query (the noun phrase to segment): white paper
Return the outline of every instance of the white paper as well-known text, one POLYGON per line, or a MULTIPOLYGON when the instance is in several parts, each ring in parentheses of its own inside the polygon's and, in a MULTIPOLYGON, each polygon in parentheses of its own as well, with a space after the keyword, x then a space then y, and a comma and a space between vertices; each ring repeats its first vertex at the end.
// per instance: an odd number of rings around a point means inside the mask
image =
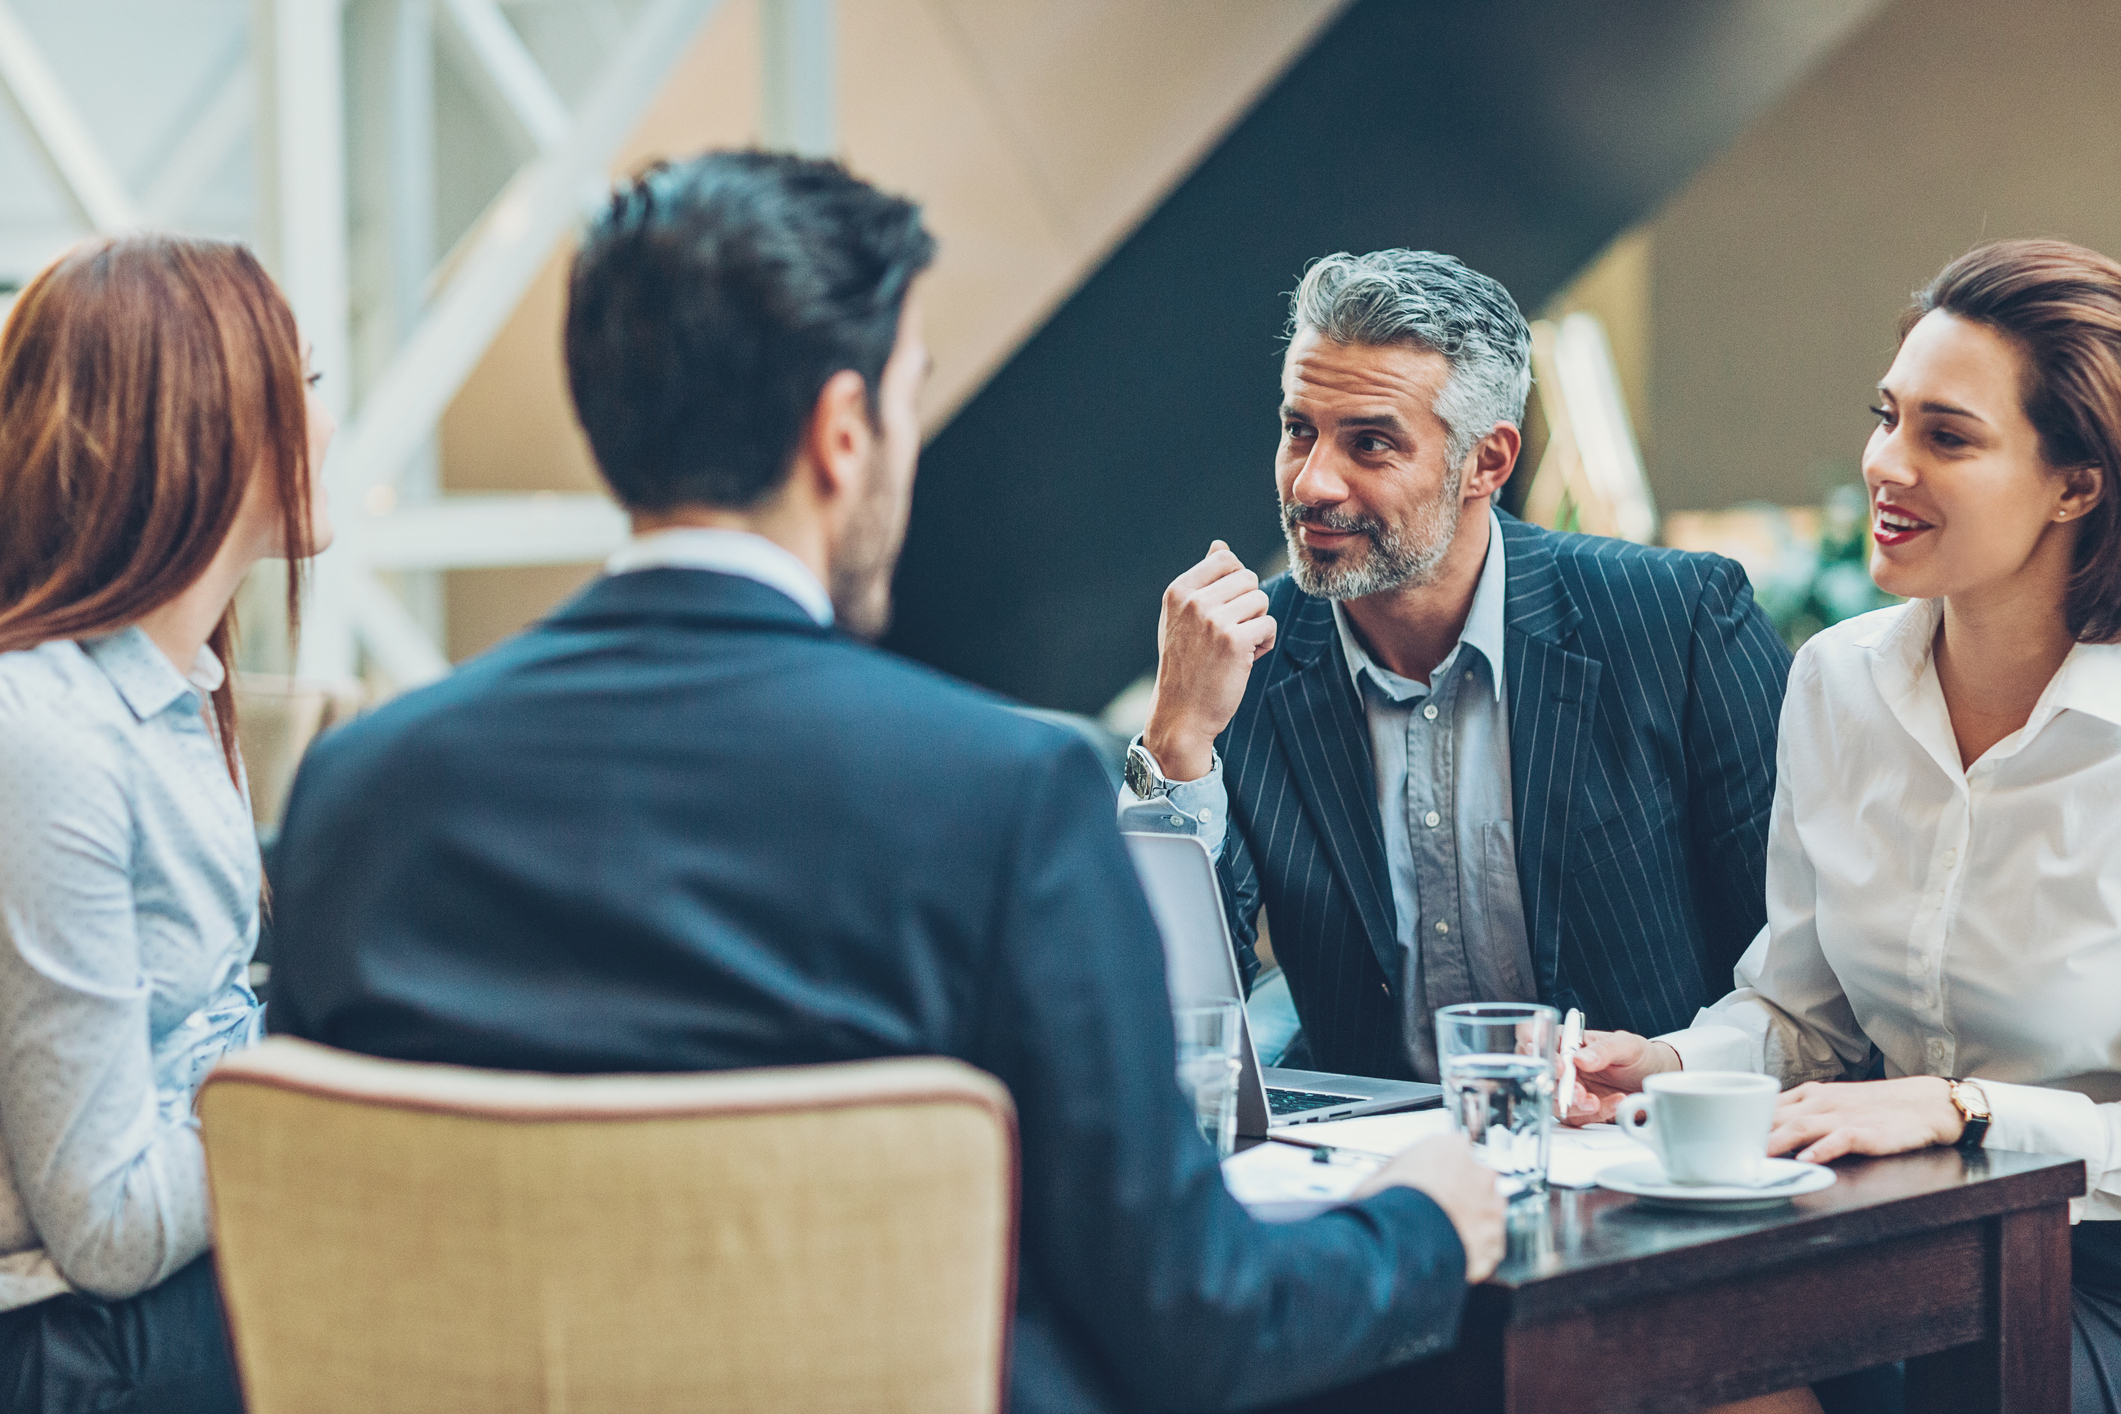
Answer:
POLYGON ((1442 1109, 1432 1108, 1292 1126, 1288 1132, 1305 1143, 1326 1144, 1388 1157, 1417 1142, 1451 1132, 1450 1115, 1442 1109))
POLYGON ((1653 1152, 1609 1123, 1575 1128, 1556 1126, 1551 1139, 1548 1174, 1550 1187, 1589 1188, 1596 1186, 1599 1172, 1610 1166, 1652 1157, 1653 1152))
POLYGON ((1250 1205, 1292 1202, 1330 1204, 1347 1201, 1361 1182, 1381 1167, 1382 1160, 1336 1152, 1326 1163, 1317 1160, 1318 1151, 1267 1141, 1225 1160, 1222 1167, 1227 1188, 1240 1202, 1250 1205))
MULTIPOLYGON (((1390 1157, 1408 1146, 1452 1130, 1447 1112, 1432 1109, 1301 1125, 1296 1131, 1305 1143, 1335 1146, 1329 1161, 1319 1162, 1316 1149, 1277 1142, 1259 1144, 1223 1162, 1225 1184, 1236 1199, 1266 1216, 1296 1218, 1349 1200, 1355 1189, 1390 1157)), ((1550 1187, 1592 1188, 1604 1168, 1653 1156, 1650 1150, 1610 1124, 1575 1128, 1556 1126, 1551 1137, 1548 1176, 1550 1187)))

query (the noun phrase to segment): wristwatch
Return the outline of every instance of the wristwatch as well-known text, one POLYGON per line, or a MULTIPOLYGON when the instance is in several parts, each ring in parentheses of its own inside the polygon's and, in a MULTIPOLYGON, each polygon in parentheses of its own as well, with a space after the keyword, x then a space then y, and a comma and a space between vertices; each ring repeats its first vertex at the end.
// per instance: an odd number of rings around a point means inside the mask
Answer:
POLYGON ((1950 1100, 1962 1117, 1964 1128, 1956 1146, 1964 1151, 1981 1148, 1986 1133, 1991 1123, 1991 1111, 1984 1092, 1977 1082, 1967 1079, 1948 1079, 1950 1100))
POLYGON ((1168 797, 1173 784, 1162 772, 1159 765, 1140 740, 1136 740, 1129 744, 1124 769, 1124 783, 1139 801, 1148 801, 1168 797))

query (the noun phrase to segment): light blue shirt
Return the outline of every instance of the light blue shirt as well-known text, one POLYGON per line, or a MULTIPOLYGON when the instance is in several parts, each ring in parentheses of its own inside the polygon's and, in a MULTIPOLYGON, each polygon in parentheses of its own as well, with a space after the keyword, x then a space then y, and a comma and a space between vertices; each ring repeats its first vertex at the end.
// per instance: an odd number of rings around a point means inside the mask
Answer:
POLYGON ((113 1299, 147 1290, 203 1253, 210 1244, 206 1178, 191 1099, 218 1057, 259 1039, 263 1012, 246 979, 259 928, 260 858, 247 796, 230 778, 219 742, 202 711, 224 669, 204 650, 189 676, 179 673, 139 627, 0 655, 0 1149, 0 1309, 12 1309, 75 1288, 113 1299))
MULTIPOLYGON (((1424 684, 1391 672, 1371 656, 1340 603, 1333 604, 1336 629, 1368 727, 1383 842, 1403 963, 1396 994, 1403 999, 1405 1042, 1417 1077, 1435 1081, 1434 1009, 1467 1001, 1536 1001, 1536 986, 1515 859, 1505 653, 1507 587, 1505 553, 1499 520, 1491 515, 1487 553, 1461 638, 1424 684)), ((1227 799, 1219 758, 1206 777, 1173 787, 1173 816, 1219 856, 1224 836, 1227 799)))

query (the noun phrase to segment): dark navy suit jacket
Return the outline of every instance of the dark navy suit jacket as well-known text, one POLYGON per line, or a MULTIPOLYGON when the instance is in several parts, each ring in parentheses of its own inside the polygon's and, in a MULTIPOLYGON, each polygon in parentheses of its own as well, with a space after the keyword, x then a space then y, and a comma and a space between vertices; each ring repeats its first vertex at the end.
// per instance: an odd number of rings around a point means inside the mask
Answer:
MULTIPOLYGON (((1505 669, 1517 869, 1540 998, 1559 1007, 1582 1006, 1590 1026, 1652 1035, 1689 1025, 1697 1008, 1729 991, 1734 964, 1764 921, 1764 857, 1773 792, 1776 731, 1791 658, 1731 560, 1543 530, 1503 515, 1506 603, 1505 669)), ((1368 729, 1327 601, 1304 594, 1286 576, 1268 585, 1278 645, 1254 670, 1241 706, 1220 741, 1231 817, 1220 869, 1248 962, 1262 905, 1303 1026, 1307 1064, 1333 1072, 1409 1078, 1402 1003, 1403 957, 1384 854, 1368 729)))
POLYGON ((380 1056, 552 1072, 690 1071, 930 1054, 959 1057, 1005 1081, 1018 1107, 1023 1173, 1021 1248, 1010 1387, 1016 1410, 1221 1409, 1291 1397, 1441 1348, 1453 1338, 1463 1295, 1463 1251, 1439 1207, 1403 1188, 1303 1224, 1261 1225, 1230 1199, 1174 1079, 1174 1046, 1157 932, 1115 825, 1110 784, 1089 748, 1064 729, 1023 718, 976 691, 813 624, 788 598, 751 580, 664 568, 600 579, 548 622, 321 741, 299 775, 278 851, 273 1029, 380 1056))

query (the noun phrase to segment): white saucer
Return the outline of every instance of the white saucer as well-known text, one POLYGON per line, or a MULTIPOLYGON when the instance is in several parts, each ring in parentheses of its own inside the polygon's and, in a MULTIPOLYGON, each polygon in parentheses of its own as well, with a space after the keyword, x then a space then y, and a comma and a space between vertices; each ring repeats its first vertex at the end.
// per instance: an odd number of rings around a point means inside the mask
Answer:
POLYGON ((1661 1164, 1654 1158, 1608 1167, 1597 1175, 1600 1186, 1659 1205, 1699 1211, 1730 1212, 1767 1208, 1834 1185, 1838 1175, 1829 1167, 1776 1158, 1764 1159, 1763 1183, 1784 1180, 1778 1187, 1678 1185, 1668 1180, 1661 1164))

